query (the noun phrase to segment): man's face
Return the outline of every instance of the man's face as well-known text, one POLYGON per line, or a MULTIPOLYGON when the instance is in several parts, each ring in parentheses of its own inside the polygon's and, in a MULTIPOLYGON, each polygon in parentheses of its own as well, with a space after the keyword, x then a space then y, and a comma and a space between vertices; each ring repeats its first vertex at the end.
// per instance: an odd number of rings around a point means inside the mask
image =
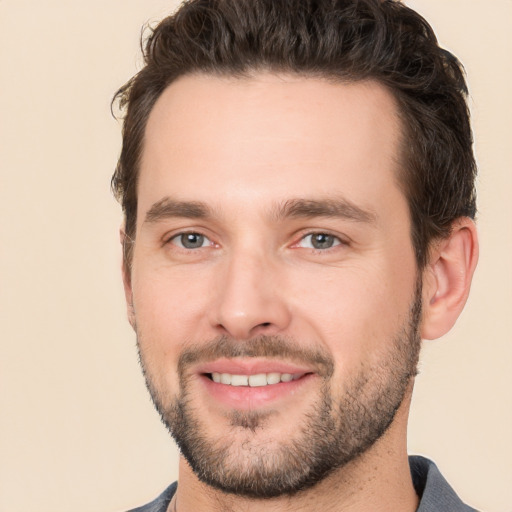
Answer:
POLYGON ((335 84, 312 78, 259 74, 249 80, 199 76, 181 77, 166 90, 155 105, 148 121, 138 187, 138 216, 131 277, 127 285, 144 370, 152 397, 189 463, 201 480, 229 492, 253 496, 275 496, 309 486, 370 448, 390 425, 415 372, 419 348, 418 327, 421 305, 407 203, 397 183, 399 160, 400 126, 392 95, 376 83, 335 84))

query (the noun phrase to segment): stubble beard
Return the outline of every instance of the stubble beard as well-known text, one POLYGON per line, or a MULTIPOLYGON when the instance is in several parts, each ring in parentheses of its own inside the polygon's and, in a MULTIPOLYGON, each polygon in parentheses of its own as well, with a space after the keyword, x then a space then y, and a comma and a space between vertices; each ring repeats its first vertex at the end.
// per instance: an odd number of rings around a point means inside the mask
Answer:
POLYGON ((225 337, 214 340, 200 348, 190 349, 181 354, 178 368, 180 379, 180 391, 177 397, 169 398, 169 390, 158 390, 147 366, 138 340, 139 356, 149 392, 156 408, 187 462, 201 481, 224 492, 252 498, 268 498, 294 494, 312 487, 368 450, 388 429, 404 399, 410 383, 416 374, 421 342, 419 331, 421 312, 421 290, 419 286, 407 319, 397 334, 384 358, 374 367, 362 369, 347 382, 342 396, 334 398, 331 379, 334 369, 334 362, 328 353, 320 352, 307 352, 297 349, 295 344, 281 337, 263 336, 243 343, 225 337), (213 438, 208 433, 208 420, 193 404, 186 368, 193 362, 221 357, 287 357, 300 361, 314 362, 322 379, 318 399, 306 410, 300 423, 294 427, 295 435, 277 444, 259 437, 265 430, 267 421, 273 413, 253 411, 234 411, 227 416, 231 427, 222 437, 213 438))

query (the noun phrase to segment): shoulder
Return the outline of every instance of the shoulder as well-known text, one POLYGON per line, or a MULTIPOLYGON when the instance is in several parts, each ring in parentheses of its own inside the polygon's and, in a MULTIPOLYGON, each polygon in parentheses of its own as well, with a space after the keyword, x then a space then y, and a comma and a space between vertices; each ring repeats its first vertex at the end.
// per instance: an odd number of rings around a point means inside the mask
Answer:
POLYGON ((417 493, 420 498, 420 504, 416 512, 440 512, 448 510, 452 512, 477 512, 475 509, 470 507, 462 502, 453 489, 441 474, 435 463, 426 458, 418 456, 410 456, 409 461, 413 483, 417 493))
POLYGON ((169 504, 176 491, 177 487, 177 482, 175 482, 165 489, 163 493, 159 495, 156 499, 149 503, 140 507, 138 507, 127 512, 166 512, 169 504))

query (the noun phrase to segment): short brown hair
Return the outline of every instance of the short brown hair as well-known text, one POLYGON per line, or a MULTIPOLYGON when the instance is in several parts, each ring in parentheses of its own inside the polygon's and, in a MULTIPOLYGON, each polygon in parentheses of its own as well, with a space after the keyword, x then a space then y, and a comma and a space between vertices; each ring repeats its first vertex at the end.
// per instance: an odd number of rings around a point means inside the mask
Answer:
MULTIPOLYGON (((466 100, 467 92, 462 66, 452 54, 438 46, 433 30, 421 16, 397 0, 189 0, 152 30, 144 45, 144 68, 118 90, 114 98, 125 111, 122 150, 112 181, 113 191, 123 207, 126 233, 132 240, 136 235, 137 183, 146 123, 156 100, 177 77, 192 73, 237 76, 246 76, 260 70, 293 73, 350 82, 372 79, 386 86, 396 98, 404 130, 399 181, 409 204, 412 226, 412 240, 419 269, 425 267, 430 241, 448 235, 454 220, 463 216, 474 218, 476 211, 475 188, 476 166, 472 149, 472 137, 466 100)), ((124 251, 129 267, 131 251, 124 251)))

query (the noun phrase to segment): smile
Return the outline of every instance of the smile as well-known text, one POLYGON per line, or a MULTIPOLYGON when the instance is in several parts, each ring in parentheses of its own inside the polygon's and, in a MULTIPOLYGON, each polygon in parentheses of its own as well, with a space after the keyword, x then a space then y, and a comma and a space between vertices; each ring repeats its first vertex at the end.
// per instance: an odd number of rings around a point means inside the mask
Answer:
POLYGON ((261 407, 276 407, 280 404, 285 406, 288 400, 295 400, 316 386, 311 387, 317 380, 318 375, 311 368, 291 363, 261 359, 245 360, 221 359, 197 367, 195 372, 206 394, 208 407, 215 403, 228 410, 255 410, 261 407))
POLYGON ((294 374, 273 372, 269 373, 260 373, 249 375, 241 375, 226 373, 212 372, 209 376, 213 382, 237 387, 239 386, 260 387, 290 382, 302 378, 306 373, 298 373, 294 374))

